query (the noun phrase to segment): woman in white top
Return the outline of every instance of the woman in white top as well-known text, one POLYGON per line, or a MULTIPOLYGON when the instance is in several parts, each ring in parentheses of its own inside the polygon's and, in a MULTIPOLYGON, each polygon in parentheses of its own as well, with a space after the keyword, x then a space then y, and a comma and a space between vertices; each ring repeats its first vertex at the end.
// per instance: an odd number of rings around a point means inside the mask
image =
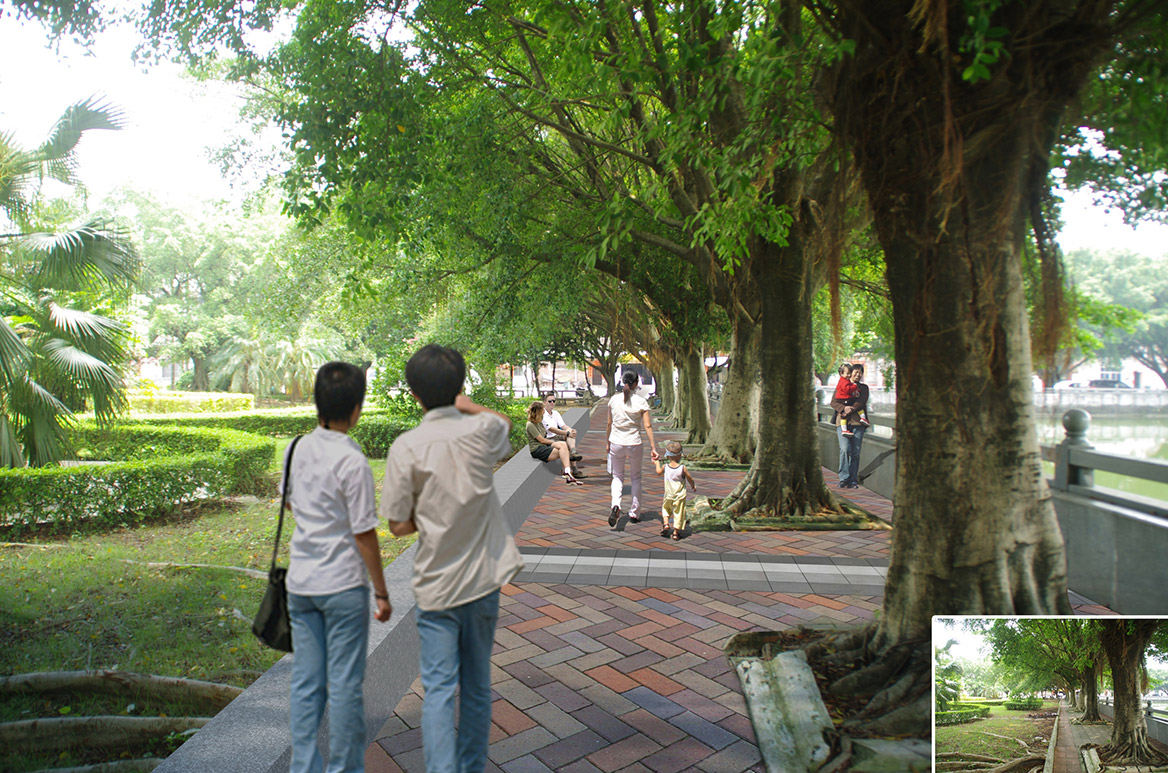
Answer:
POLYGON ((651 422, 649 405, 644 398, 635 393, 640 380, 635 372, 627 371, 622 378, 622 392, 611 397, 608 402, 609 414, 606 433, 608 465, 612 477, 611 490, 612 507, 608 521, 610 526, 615 526, 620 516, 626 464, 628 464, 631 483, 631 505, 629 511, 629 522, 637 522, 641 493, 641 476, 643 460, 643 451, 640 427, 644 427, 650 441, 651 455, 654 460, 658 458, 651 422))

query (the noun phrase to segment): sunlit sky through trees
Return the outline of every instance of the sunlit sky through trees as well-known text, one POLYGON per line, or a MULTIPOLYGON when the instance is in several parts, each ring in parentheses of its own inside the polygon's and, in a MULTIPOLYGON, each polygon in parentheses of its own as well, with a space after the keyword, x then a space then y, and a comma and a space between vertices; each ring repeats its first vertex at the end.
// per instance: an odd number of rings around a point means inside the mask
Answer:
MULTIPOLYGON (((952 618, 942 618, 934 617, 933 622, 933 641, 935 646, 942 647, 950 640, 958 642, 950 648, 949 652, 952 656, 973 661, 989 660, 990 649, 980 634, 966 631, 961 622, 967 618, 958 617, 952 618)), ((1168 667, 1168 661, 1162 661, 1153 656, 1148 656, 1148 664, 1155 667, 1168 667)))
MULTIPOLYGON (((216 83, 201 83, 183 76, 182 66, 165 62, 145 70, 130 59, 137 40, 133 30, 115 27, 98 36, 90 52, 67 40, 51 46, 39 25, 0 18, 0 132, 13 133, 22 148, 38 145, 67 106, 97 93, 125 110, 128 126, 120 132, 95 132, 83 142, 80 157, 82 179, 96 201, 121 186, 155 193, 176 204, 185 200, 240 199, 241 192, 232 189, 208 154, 227 143, 235 132, 249 131, 236 123, 242 97, 237 87, 216 83)), ((1127 249, 1152 257, 1168 257, 1168 226, 1142 225, 1135 231, 1124 224, 1120 215, 1091 205, 1090 195, 1073 193, 1062 210, 1066 225, 1058 237, 1064 249, 1127 249)), ((274 130, 265 135, 273 143, 279 142, 279 133, 274 130)))

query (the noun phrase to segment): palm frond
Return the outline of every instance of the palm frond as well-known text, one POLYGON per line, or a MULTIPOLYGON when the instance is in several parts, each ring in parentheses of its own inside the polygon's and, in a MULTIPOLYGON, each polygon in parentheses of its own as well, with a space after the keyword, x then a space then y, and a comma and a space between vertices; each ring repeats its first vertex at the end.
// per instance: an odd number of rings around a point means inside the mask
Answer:
POLYGON ((89 312, 64 307, 50 301, 48 305, 49 320, 56 329, 77 343, 94 342, 103 342, 117 339, 125 335, 128 331, 127 327, 119 321, 89 312))
POLYGON ((23 191, 28 179, 39 172, 39 163, 35 156, 16 147, 12 133, 0 134, 0 211, 4 212, 8 219, 22 227, 26 226, 30 205, 23 191))
POLYGON ((124 231, 111 227, 103 221, 97 220, 67 232, 29 234, 20 241, 20 252, 40 264, 34 280, 39 286, 63 289, 80 289, 95 277, 117 285, 130 285, 137 279, 141 268, 140 258, 124 231))
POLYGON ((26 466, 27 462, 22 451, 16 429, 9 420, 5 410, 0 410, 0 468, 21 468, 26 466))
POLYGON ((38 382, 26 377, 10 397, 10 411, 18 416, 17 434, 29 464, 36 466, 51 464, 69 454, 70 448, 66 428, 73 421, 73 415, 66 405, 38 382))
POLYGON ((24 372, 31 357, 31 353, 26 344, 6 320, 0 319, 0 377, 3 383, 14 382, 20 373, 24 372))
POLYGON ((84 101, 69 107, 58 120, 49 137, 36 152, 43 165, 42 172, 45 176, 71 184, 77 182, 73 173, 76 147, 85 132, 93 130, 118 130, 124 125, 124 114, 120 109, 101 101, 94 95, 84 101))
POLYGON ((71 342, 61 339, 53 339, 46 342, 41 349, 50 364, 59 369, 79 385, 88 389, 104 388, 115 391, 123 387, 121 375, 108 364, 75 346, 71 342))

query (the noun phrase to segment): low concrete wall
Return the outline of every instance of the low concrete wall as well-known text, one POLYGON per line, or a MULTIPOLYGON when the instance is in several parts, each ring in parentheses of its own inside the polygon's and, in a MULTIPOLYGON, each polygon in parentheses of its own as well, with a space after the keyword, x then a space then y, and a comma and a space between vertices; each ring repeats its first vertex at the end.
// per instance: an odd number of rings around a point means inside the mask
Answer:
POLYGON ((1127 508, 1053 489, 1052 496, 1066 547, 1069 585, 1075 591, 1122 614, 1162 615, 1168 607, 1168 520, 1127 508))
MULTIPOLYGON (((860 481, 862 485, 888 499, 892 500, 895 487, 895 474, 896 462, 895 443, 892 438, 877 436, 869 433, 864 436, 861 444, 860 481)), ((839 463, 839 437, 837 427, 821 421, 817 427, 822 463, 827 469, 838 471, 839 463)))
MULTIPOLYGON (((285 656, 155 769, 159 773, 286 773, 290 760, 289 698, 292 655, 285 656)), ((372 623, 368 642, 368 657, 364 688, 367 743, 372 743, 418 675, 419 646, 415 624, 416 604, 410 584, 416 547, 415 543, 384 570, 393 614, 388 624, 372 623)), ((558 473, 557 466, 538 462, 522 448, 495 475, 495 487, 510 525, 516 532, 558 473)), ((580 433, 588 431, 591 415, 587 407, 565 410, 564 419, 580 433)), ((327 749, 327 712, 318 741, 322 750, 327 749)))

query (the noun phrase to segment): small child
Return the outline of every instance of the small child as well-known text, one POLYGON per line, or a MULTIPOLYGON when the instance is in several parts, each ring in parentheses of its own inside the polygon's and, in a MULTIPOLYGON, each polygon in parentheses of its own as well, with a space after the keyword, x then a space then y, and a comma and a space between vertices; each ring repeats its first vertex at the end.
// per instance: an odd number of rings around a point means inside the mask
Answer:
MULTIPOLYGON (((858 390, 858 386, 850 380, 852 366, 848 363, 842 363, 838 371, 840 377, 836 385, 833 400, 838 401, 846 405, 852 405, 858 390)), ((841 434, 852 437, 853 432, 849 430, 846 421, 837 414, 834 421, 841 426, 841 434)), ((867 427, 870 423, 867 418, 865 409, 861 409, 855 413, 862 426, 867 427)))
POLYGON ((682 454, 682 445, 676 441, 667 442, 664 462, 658 458, 654 460, 657 475, 664 475, 664 497, 661 510, 663 528, 660 536, 667 537, 671 535, 673 540, 679 540, 686 523, 686 483, 696 494, 696 483, 686 468, 681 464, 682 454), (670 515, 673 519, 673 528, 670 527, 670 515))

